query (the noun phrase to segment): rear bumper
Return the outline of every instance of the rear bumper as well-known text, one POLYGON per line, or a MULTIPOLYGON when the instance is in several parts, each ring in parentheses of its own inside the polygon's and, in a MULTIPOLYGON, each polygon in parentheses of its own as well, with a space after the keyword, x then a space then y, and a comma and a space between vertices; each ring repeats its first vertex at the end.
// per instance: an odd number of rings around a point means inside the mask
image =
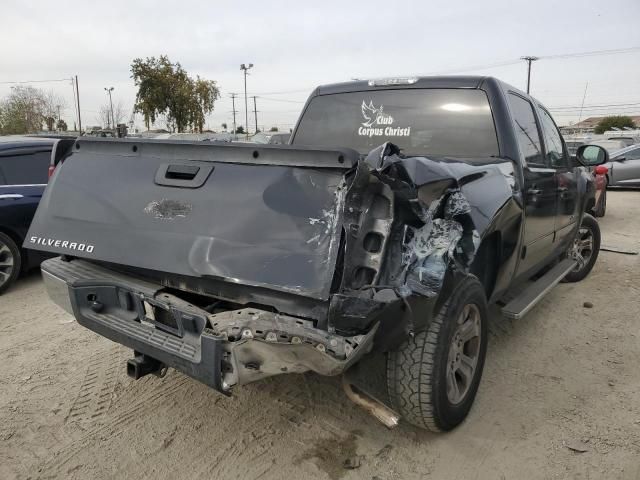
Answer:
POLYGON ((111 340, 157 360, 186 374, 225 394, 234 386, 248 383, 278 374, 312 371, 325 375, 336 375, 343 372, 371 348, 376 327, 365 335, 343 337, 313 327, 313 322, 252 308, 212 314, 163 291, 163 287, 80 260, 68 262, 55 258, 42 263, 42 270, 45 286, 51 299, 74 316, 79 324, 111 340))

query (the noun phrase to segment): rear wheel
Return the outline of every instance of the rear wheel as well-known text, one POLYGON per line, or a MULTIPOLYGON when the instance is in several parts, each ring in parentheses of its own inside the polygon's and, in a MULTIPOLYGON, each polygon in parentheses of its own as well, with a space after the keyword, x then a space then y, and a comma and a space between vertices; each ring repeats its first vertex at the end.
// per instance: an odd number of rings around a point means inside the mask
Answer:
POLYGON ((605 215, 606 211, 607 191, 605 185, 605 188, 601 195, 599 203, 594 207, 594 216, 597 217, 602 217, 605 215))
POLYGON ((13 239, 5 234, 0 232, 0 294, 7 290, 10 286, 17 278, 20 272, 21 266, 21 258, 20 251, 13 239))
POLYGON ((387 383, 392 404, 405 420, 417 426, 434 431, 445 431, 453 429, 465 419, 474 401, 482 373, 487 347, 487 306, 483 285, 474 277, 470 276, 461 282, 447 300, 426 331, 421 332, 404 342, 398 350, 389 353, 387 363, 387 383))
POLYGON ((565 276, 564 281, 569 282, 578 282, 585 278, 591 271, 597 259, 600 248, 601 236, 599 226, 596 220, 591 215, 585 214, 579 229, 573 242, 569 249, 568 256, 577 262, 575 269, 565 276))

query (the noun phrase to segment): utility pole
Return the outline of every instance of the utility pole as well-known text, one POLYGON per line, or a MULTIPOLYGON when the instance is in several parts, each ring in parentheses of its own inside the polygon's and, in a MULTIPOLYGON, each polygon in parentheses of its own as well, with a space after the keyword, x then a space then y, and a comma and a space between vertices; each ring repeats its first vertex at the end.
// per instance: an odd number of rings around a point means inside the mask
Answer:
POLYGON ((581 120, 583 111, 584 104, 586 97, 588 85, 588 81, 585 86, 585 88, 581 105, 580 110, 579 118, 578 120, 578 124, 581 120))
POLYGON ((257 111, 256 100, 256 96, 253 96, 254 106, 255 125, 255 131, 257 134, 258 130, 258 126, 257 111))
POLYGON ((233 124, 233 132, 232 132, 235 136, 236 132, 236 115, 237 111, 235 107, 235 99, 237 95, 236 93, 231 93, 232 104, 233 124))
POLYGON ((76 74, 75 78, 76 86, 76 97, 77 101, 78 117, 78 124, 80 136, 82 133, 82 125, 81 121, 80 102, 79 95, 78 82, 78 78, 76 74))
POLYGON ((114 89, 114 87, 108 87, 110 88, 105 87, 104 90, 108 93, 110 101, 111 118, 112 120, 113 128, 114 130, 116 126, 115 124, 115 120, 113 110, 112 97, 111 93, 114 89))
POLYGON ((526 57, 521 57, 521 59, 527 61, 528 65, 527 82, 527 87, 526 91, 528 95, 530 92, 531 66, 532 62, 539 60, 539 57, 531 56, 524 56, 526 57))
POLYGON ((248 70, 254 66, 251 62, 247 65, 243 64, 240 65, 240 69, 244 71, 244 86, 245 108, 245 118, 246 138, 249 139, 248 131, 249 133, 248 120, 248 112, 247 89, 247 78, 248 70))

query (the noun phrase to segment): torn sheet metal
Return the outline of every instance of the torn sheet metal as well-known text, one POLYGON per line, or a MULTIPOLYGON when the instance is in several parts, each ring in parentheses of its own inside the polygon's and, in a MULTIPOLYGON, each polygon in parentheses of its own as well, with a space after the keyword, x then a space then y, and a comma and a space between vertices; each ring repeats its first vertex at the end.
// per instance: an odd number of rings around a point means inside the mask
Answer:
POLYGON ((332 296, 327 329, 348 334, 368 330, 380 317, 385 319, 381 328, 384 337, 412 334, 418 325, 423 326, 424 311, 415 312, 415 303, 437 297, 443 287, 446 275, 452 270, 466 274, 480 245, 480 237, 471 215, 472 208, 462 189, 464 179, 471 175, 476 179, 485 176, 484 172, 474 167, 460 177, 460 171, 453 171, 448 163, 421 157, 403 157, 395 145, 387 143, 375 149, 365 158, 361 159, 351 177, 344 204, 343 223, 344 236, 342 270, 339 274, 340 286, 332 296), (393 309, 393 315, 387 314, 389 308, 393 309), (384 290, 385 298, 379 296, 384 290))
POLYGON ((407 296, 413 293, 429 297, 437 295, 441 288, 448 268, 452 266, 466 273, 480 244, 480 237, 473 223, 470 204, 461 189, 459 181, 446 164, 421 157, 401 157, 398 147, 389 142, 375 149, 359 164, 356 177, 362 177, 364 171, 390 187, 396 197, 407 205, 409 211, 401 212, 407 217, 402 226, 396 222, 396 228, 403 228, 400 254, 393 258, 393 252, 389 253, 387 268, 396 272, 387 276, 400 295, 407 296))

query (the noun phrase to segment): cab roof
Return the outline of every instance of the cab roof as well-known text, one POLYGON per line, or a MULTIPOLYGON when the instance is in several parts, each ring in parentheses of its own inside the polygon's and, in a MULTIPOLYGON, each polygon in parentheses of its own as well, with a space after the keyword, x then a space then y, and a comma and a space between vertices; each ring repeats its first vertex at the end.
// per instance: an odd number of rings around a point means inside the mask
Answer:
POLYGON ((15 135, 9 135, 7 136, 0 136, 0 150, 7 150, 17 148, 25 148, 45 146, 51 146, 55 143, 56 139, 44 137, 38 137, 15 135))
POLYGON ((409 89, 432 88, 460 88, 475 89, 480 88, 483 82, 487 81, 500 82, 493 77, 481 76, 412 76, 410 77, 386 78, 376 78, 364 80, 358 80, 319 86, 314 93, 317 95, 324 95, 360 91, 370 91, 390 89, 409 89), (406 79, 410 79, 410 84, 406 79))

